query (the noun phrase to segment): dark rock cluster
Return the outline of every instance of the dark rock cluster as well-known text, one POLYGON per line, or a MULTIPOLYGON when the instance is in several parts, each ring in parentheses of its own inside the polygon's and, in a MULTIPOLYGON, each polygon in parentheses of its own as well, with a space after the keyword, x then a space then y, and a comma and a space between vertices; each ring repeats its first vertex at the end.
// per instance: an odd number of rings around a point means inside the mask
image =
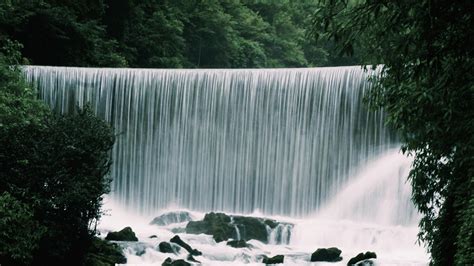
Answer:
POLYGON ((368 251, 365 253, 360 253, 356 256, 350 259, 347 264, 348 266, 351 265, 355 265, 360 263, 358 262, 362 262, 369 259, 373 259, 377 258, 376 254, 377 253, 368 251))
POLYGON ((106 237, 105 239, 107 240, 118 241, 138 241, 138 239, 135 234, 131 228, 132 227, 126 227, 121 230, 117 232, 109 232, 106 237))
POLYGON ((320 248, 315 251, 311 255, 310 261, 313 262, 319 261, 332 262, 337 262, 342 260, 342 257, 339 255, 343 252, 341 250, 335 247, 330 247, 332 248, 320 248))
POLYGON ((202 221, 190 221, 186 227, 186 233, 193 234, 205 234, 212 235, 216 242, 220 242, 225 241, 231 238, 237 239, 237 234, 236 227, 239 231, 241 240, 247 241, 253 239, 260 241, 264 243, 268 243, 268 237, 267 226, 272 229, 278 226, 279 223, 273 220, 253 217, 241 216, 230 216, 223 213, 207 213, 202 221))

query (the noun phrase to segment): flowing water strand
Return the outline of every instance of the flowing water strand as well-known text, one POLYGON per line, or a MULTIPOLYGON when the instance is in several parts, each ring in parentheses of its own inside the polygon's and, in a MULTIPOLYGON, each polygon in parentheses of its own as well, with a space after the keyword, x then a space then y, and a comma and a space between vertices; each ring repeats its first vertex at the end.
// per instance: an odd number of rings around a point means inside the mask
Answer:
POLYGON ((384 125, 382 112, 369 112, 363 104, 363 97, 369 86, 367 80, 368 74, 358 67, 295 69, 174 70, 156 69, 111 69, 27 66, 24 70, 27 80, 39 90, 40 97, 56 111, 64 113, 73 111, 76 105, 90 104, 98 115, 111 123, 118 134, 112 153, 113 163, 111 173, 113 180, 111 197, 122 205, 145 214, 154 213, 170 205, 202 211, 216 210, 240 213, 259 211, 264 214, 304 216, 316 211, 341 188, 360 166, 397 145, 396 136, 384 125))

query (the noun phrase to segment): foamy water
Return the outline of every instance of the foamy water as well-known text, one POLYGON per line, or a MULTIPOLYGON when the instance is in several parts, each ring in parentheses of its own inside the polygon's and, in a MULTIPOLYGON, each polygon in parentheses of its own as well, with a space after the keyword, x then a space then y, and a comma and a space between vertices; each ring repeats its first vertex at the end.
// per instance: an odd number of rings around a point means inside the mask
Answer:
MULTIPOLYGON (((427 265, 429 257, 424 249, 417 244, 417 221, 419 217, 409 200, 410 192, 409 186, 402 177, 407 175, 411 161, 394 150, 376 160, 371 162, 357 174, 347 186, 333 197, 321 211, 302 219, 280 216, 266 216, 257 211, 249 216, 264 217, 294 224, 289 244, 264 244, 255 240, 247 241, 253 248, 232 248, 224 242, 216 243, 210 235, 178 234, 183 240, 202 252, 202 256, 194 257, 205 265, 261 265, 262 256, 285 255, 284 265, 346 265, 348 260, 361 252, 372 251, 377 253, 376 265, 427 265), (342 250, 343 261, 335 263, 309 262, 310 255, 315 249, 334 246, 342 250), (404 205, 412 211, 403 210, 404 205)), ((142 216, 115 204, 113 200, 106 198, 105 209, 110 209, 110 215, 103 217, 98 229, 105 235, 108 231, 121 229, 126 226, 131 226, 145 249, 145 253, 140 256, 136 255, 137 245, 129 247, 125 250, 129 265, 160 265, 166 258, 179 259, 186 259, 188 253, 182 249, 178 254, 160 253, 157 248, 158 244, 163 241, 169 241, 175 234, 171 230, 185 227, 187 222, 163 226, 149 225, 150 221, 155 217, 168 212, 183 210, 175 206, 157 212, 156 215, 142 216), (149 239, 150 235, 156 235, 157 238, 149 239)), ((189 212, 193 220, 201 220, 206 213, 184 210, 189 212)))

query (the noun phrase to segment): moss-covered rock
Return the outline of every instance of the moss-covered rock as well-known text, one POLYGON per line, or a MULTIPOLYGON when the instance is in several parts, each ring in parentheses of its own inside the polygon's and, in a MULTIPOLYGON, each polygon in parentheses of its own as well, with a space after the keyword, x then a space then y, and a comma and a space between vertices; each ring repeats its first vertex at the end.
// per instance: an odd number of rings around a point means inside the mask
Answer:
POLYGON ((133 231, 130 227, 126 227, 121 230, 117 232, 109 232, 106 237, 105 239, 107 240, 118 241, 138 241, 138 239, 133 231))
POLYGON ((204 219, 201 221, 192 221, 187 224, 186 229, 186 233, 193 234, 205 234, 212 235, 216 242, 226 241, 231 238, 236 238, 237 235, 236 228, 238 228, 240 234, 240 238, 245 241, 253 239, 258 240, 264 243, 268 243, 268 233, 267 229, 268 227, 272 229, 277 227, 279 223, 273 220, 244 216, 229 216, 223 213, 212 213, 212 212, 205 215, 204 219))
POLYGON ((235 248, 247 248, 251 246, 245 242, 247 241, 243 240, 232 240, 227 242, 227 245, 235 248))
POLYGON ((182 259, 176 260, 173 261, 172 259, 168 257, 162 264, 162 266, 191 266, 191 264, 182 259))
POLYGON ((284 262, 284 255, 277 255, 273 257, 268 258, 270 257, 264 256, 262 263, 269 264, 280 264, 284 262))
POLYGON ((186 229, 186 233, 191 234, 205 234, 212 235, 216 242, 224 241, 235 236, 235 230, 231 223, 231 218, 227 215, 223 213, 207 213, 202 221, 191 221, 187 224, 186 229))
POLYGON ((123 254, 121 248, 117 244, 113 243, 94 237, 90 246, 89 251, 85 259, 85 265, 96 266, 112 266, 118 264, 123 264, 127 262, 126 258, 123 254))
POLYGON ((377 253, 368 251, 365 253, 360 253, 356 256, 350 259, 347 264, 348 266, 350 265, 354 265, 358 263, 359 262, 369 259, 373 259, 377 258, 376 254, 377 253))
POLYGON ((202 255, 202 254, 203 253, 196 249, 194 249, 189 245, 182 240, 179 236, 175 235, 171 240, 170 238, 170 242, 174 243, 182 247, 188 251, 191 255, 197 256, 202 255))
POLYGON ((339 255, 343 252, 337 248, 333 247, 329 248, 322 248, 318 249, 313 253, 312 253, 310 261, 314 262, 317 261, 336 262, 341 261, 342 257, 339 255))
POLYGON ((253 239, 258 240, 264 243, 268 243, 268 233, 266 225, 263 219, 253 217, 235 216, 234 215, 233 220, 234 225, 238 227, 240 234, 241 239, 247 241, 253 239))

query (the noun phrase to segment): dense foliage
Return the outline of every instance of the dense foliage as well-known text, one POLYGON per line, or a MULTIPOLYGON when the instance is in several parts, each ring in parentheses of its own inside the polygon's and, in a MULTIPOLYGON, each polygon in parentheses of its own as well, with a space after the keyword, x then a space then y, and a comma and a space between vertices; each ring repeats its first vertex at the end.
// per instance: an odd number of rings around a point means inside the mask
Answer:
POLYGON ((110 167, 109 152, 114 142, 114 135, 108 124, 93 115, 92 111, 87 108, 68 115, 53 114, 36 96, 32 89, 25 85, 19 68, 14 65, 19 62, 16 43, 8 42, 0 55, 0 188, 3 194, 0 195, 0 265, 52 265, 57 263, 61 265, 82 264, 95 232, 95 224, 101 213, 100 208, 103 195, 108 192, 110 180, 106 176, 110 167))
POLYGON ((333 52, 331 41, 316 45, 312 39, 306 38, 307 30, 311 24, 311 15, 315 8, 314 1, 281 1, 213 0, 165 1, 149 0, 100 0, 96 1, 84 0, 65 1, 51 0, 9 0, 0 2, 0 39, 7 38, 16 40, 25 45, 21 52, 32 64, 47 65, 133 67, 174 68, 218 68, 297 67, 357 63, 354 59, 336 56, 333 52))
POLYGON ((6 265, 11 265, 23 263, 26 264, 31 264, 33 257, 33 252, 38 248, 40 239, 44 231, 44 227, 40 226, 38 222, 34 220, 32 211, 29 206, 19 201, 10 195, 8 192, 4 192, 0 197, 0 262, 6 265))
POLYGON ((423 0, 417 1, 367 1, 322 1, 314 20, 315 36, 320 39, 326 37, 338 42, 343 52, 351 53, 355 45, 361 45, 364 51, 373 51, 365 56, 366 60, 383 64, 380 79, 375 80, 375 86, 370 96, 371 103, 384 108, 388 114, 388 123, 399 131, 404 142, 403 151, 414 156, 413 168, 409 176, 413 189, 413 199, 423 217, 420 223, 420 239, 426 243, 431 255, 433 265, 474 265, 474 234, 473 230, 474 212, 474 79, 473 73, 474 65, 473 21, 474 7, 470 1, 423 0))
POLYGON ((381 78, 376 80, 369 101, 374 106, 383 107, 388 114, 388 123, 399 131, 404 142, 403 151, 414 156, 413 169, 410 174, 413 191, 413 200, 422 214, 420 238, 428 247, 434 265, 451 265, 474 264, 474 130, 474 106, 472 17, 474 6, 467 0, 454 1, 438 0, 402 1, 343 0, 300 1, 200 0, 179 1, 163 0, 2 0, 0 6, 0 98, 0 263, 17 265, 62 263, 67 258, 66 264, 109 260, 100 256, 84 255, 92 249, 114 253, 114 247, 94 240, 94 222, 99 217, 101 197, 108 189, 110 180, 104 178, 109 168, 108 153, 113 143, 112 130, 87 108, 67 116, 55 115, 36 98, 34 91, 25 84, 16 65, 28 63, 46 65, 177 68, 214 67, 294 67, 382 63, 381 78), (307 38, 310 27, 315 38, 307 38), (340 56, 337 49, 348 56, 340 56), (20 51, 27 60, 21 60, 20 51))

